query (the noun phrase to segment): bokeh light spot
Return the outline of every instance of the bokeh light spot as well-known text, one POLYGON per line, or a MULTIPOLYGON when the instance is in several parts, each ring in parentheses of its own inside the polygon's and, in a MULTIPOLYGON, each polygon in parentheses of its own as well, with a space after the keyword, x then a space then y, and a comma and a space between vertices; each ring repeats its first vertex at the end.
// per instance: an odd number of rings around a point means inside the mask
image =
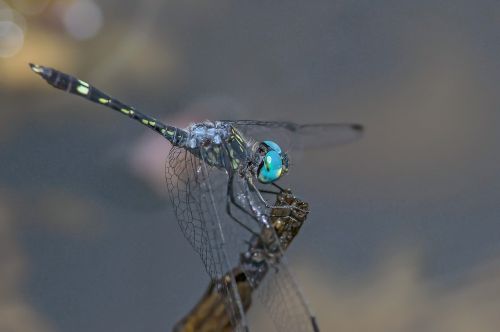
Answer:
POLYGON ((10 7, 4 2, 0 0, 0 21, 12 21, 13 19, 13 13, 10 7))
POLYGON ((90 0, 78 0, 68 7, 63 16, 63 23, 68 33, 74 38, 80 40, 90 39, 98 33, 103 24, 103 17, 101 9, 96 4, 96 3, 90 0))
POLYGON ((24 42, 24 35, 23 31, 19 26, 12 22, 8 21, 0 21, 0 57, 10 57, 18 53, 22 49, 24 42))

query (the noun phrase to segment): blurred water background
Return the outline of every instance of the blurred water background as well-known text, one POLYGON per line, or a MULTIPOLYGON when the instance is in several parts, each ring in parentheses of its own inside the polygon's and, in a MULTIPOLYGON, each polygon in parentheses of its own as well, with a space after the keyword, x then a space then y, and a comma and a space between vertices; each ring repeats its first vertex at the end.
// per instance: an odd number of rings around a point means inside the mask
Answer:
MULTIPOLYGON (((283 183, 312 205, 309 221, 287 253, 289 261, 324 331, 498 331, 500 296, 500 129, 500 2, 492 0, 468 1, 277 1, 267 2, 124 0, 0 0, 0 332, 101 331, 167 331, 198 299, 209 280, 197 256, 182 236, 165 193, 164 164, 169 144, 135 123, 88 102, 52 89, 29 71, 28 61, 70 72, 151 115, 177 125, 205 119, 263 119, 305 122, 358 122, 367 126, 366 136, 357 143, 327 151, 311 152, 295 162, 283 183)), ((267 330, 269 321, 257 307, 249 315, 255 330, 267 330)))

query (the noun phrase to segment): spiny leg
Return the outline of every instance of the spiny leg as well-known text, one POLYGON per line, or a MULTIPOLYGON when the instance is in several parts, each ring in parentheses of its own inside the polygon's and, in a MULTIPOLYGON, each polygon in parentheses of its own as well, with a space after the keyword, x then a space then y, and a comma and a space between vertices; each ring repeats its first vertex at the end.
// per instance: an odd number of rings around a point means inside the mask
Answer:
POLYGON ((229 215, 231 219, 233 219, 236 223, 255 236, 258 236, 258 233, 257 233, 234 216, 231 209, 231 202, 229 198, 227 199, 226 210, 227 214, 229 215))
MULTIPOLYGON (((276 207, 272 209, 269 215, 270 217, 274 217, 289 218, 282 215, 282 213, 279 213, 276 211, 276 213, 274 213, 272 212, 276 210, 275 209, 277 210, 282 206, 274 206, 276 207)), ((281 194, 280 192, 276 192, 268 190, 258 188, 258 190, 262 193, 269 194, 274 197, 276 197, 281 194)))
MULTIPOLYGON (((275 191, 261 188, 257 188, 260 193, 268 194, 272 196, 272 197, 276 197, 281 194, 284 190, 281 189, 281 187, 277 187, 280 188, 280 191, 275 191)), ((270 217, 281 216, 282 218, 282 215, 280 214, 273 214, 271 211, 270 217)), ((274 211, 274 209, 270 210, 273 211, 274 211)))
POLYGON ((234 216, 231 209, 231 204, 232 204, 238 208, 238 209, 247 214, 253 219, 256 217, 252 215, 236 202, 234 195, 233 188, 233 183, 234 175, 230 174, 228 182, 227 192, 226 211, 228 214, 232 219, 246 230, 250 232, 251 234, 255 236, 259 236, 259 234, 254 231, 234 216))
POLYGON ((96 103, 103 105, 129 117, 137 121, 160 134, 168 140, 174 145, 178 145, 178 143, 184 141, 188 134, 183 130, 172 126, 166 125, 157 120, 138 111, 132 107, 125 104, 118 100, 111 97, 84 81, 52 68, 30 64, 32 71, 38 74, 49 84, 56 88, 82 97, 96 103))
MULTIPOLYGON (((240 205, 236 199, 233 188, 234 184, 235 170, 230 170, 228 174, 229 178, 228 180, 227 193, 228 200, 227 201, 226 210, 229 215, 233 219, 239 224, 248 230, 254 235, 259 235, 253 231, 249 229, 249 227, 241 223, 238 219, 234 217, 231 211, 231 204, 232 204, 252 219, 256 221, 260 227, 260 223, 257 217, 246 209, 241 205, 240 205)), ((231 165, 231 154, 228 147, 225 145, 223 145, 223 158, 226 165, 231 165)))
POLYGON ((269 184, 271 185, 278 189, 279 191, 277 192, 270 190, 259 188, 257 189, 262 193, 266 193, 276 195, 278 195, 285 191, 286 190, 282 187, 273 182, 269 184))
POLYGON ((266 207, 266 208, 275 209, 294 209, 303 212, 309 212, 295 206, 289 205, 278 206, 269 204, 262 195, 260 191, 252 181, 247 181, 247 182, 252 190, 255 191, 259 199, 266 207))
POLYGON ((281 192, 277 192, 270 190, 259 188, 257 189, 262 193, 270 194, 275 195, 279 195, 280 193, 281 192))
POLYGON ((272 182, 271 185, 279 189, 280 193, 284 191, 285 191, 285 189, 274 182, 272 182))
POLYGON ((313 329, 314 332, 320 332, 320 330, 316 320, 316 317, 315 316, 311 316, 310 318, 313 329))

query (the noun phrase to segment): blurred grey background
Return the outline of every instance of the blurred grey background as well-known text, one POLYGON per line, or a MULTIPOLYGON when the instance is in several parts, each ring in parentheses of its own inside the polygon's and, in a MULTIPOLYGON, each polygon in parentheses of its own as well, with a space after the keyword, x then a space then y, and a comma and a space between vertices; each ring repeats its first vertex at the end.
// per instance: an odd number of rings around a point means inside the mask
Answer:
MULTIPOLYGON (((209 278, 179 230, 164 186, 164 162, 170 146, 145 128, 98 106, 52 89, 27 69, 30 61, 70 72, 154 116, 179 126, 202 119, 240 118, 318 122, 360 122, 368 129, 360 142, 329 150, 307 153, 296 162, 283 183, 312 205, 309 221, 288 252, 288 260, 324 331, 496 331, 500 321, 500 205, 499 144, 500 134, 500 3, 496 1, 279 1, 267 2, 124 0, 1 0, 0 9, 0 331, 166 331, 191 308, 205 288, 209 278)), ((249 314, 254 330, 268 330, 269 321, 258 308, 249 314)))

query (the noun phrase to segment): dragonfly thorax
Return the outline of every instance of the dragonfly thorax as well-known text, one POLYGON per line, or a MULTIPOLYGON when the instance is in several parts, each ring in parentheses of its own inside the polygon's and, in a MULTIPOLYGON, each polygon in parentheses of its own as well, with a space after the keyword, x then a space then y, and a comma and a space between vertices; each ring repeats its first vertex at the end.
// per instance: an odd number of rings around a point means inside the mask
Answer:
POLYGON ((183 146, 204 160, 207 164, 231 171, 237 170, 248 163, 252 154, 251 144, 247 141, 237 129, 226 122, 222 121, 207 121, 199 123, 193 124, 186 128, 187 136, 183 146))
POLYGON ((213 144, 217 145, 221 145, 225 139, 229 136, 228 127, 227 125, 221 122, 217 121, 213 122, 209 121, 198 123, 190 125, 187 129, 188 135, 186 142, 188 148, 192 149, 213 144))

